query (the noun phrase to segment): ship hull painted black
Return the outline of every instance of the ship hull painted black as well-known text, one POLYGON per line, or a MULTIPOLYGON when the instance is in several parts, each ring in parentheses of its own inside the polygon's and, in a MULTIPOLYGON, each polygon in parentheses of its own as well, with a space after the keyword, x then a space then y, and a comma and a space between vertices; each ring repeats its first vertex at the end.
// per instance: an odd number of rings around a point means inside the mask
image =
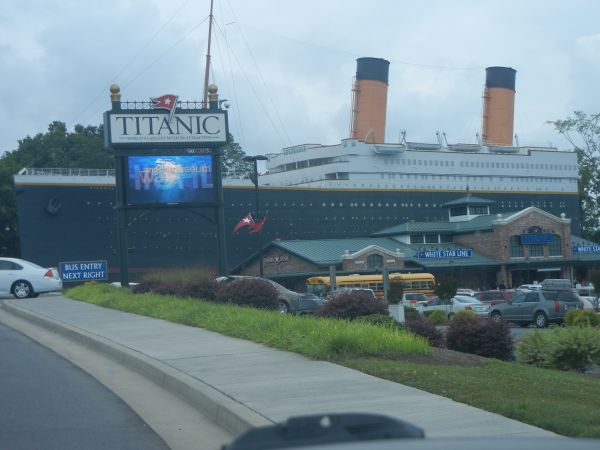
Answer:
MULTIPOLYGON (((440 206, 465 194, 460 192, 385 191, 260 188, 261 209, 269 212, 260 240, 264 244, 274 239, 317 239, 367 236, 374 232, 409 221, 432 221, 447 220, 447 211, 440 206)), ((17 185, 17 206, 22 258, 44 265, 57 265, 59 261, 107 259, 112 272, 118 269, 116 233, 115 192, 113 186, 49 185, 17 185)), ((201 266, 216 267, 217 243, 216 227, 205 217, 212 217, 212 209, 195 210, 157 209, 129 212, 128 240, 130 249, 129 262, 133 272, 157 268, 201 266)), ((255 191, 251 188, 224 188, 225 213, 227 236, 227 267, 234 268, 257 250, 259 238, 243 229, 232 235, 233 227, 249 212, 255 210, 255 191)), ((495 201, 491 208, 493 214, 518 210, 531 206, 536 206, 558 216, 563 213, 572 220, 572 231, 579 235, 580 217, 578 195, 477 192, 473 193, 495 201)))

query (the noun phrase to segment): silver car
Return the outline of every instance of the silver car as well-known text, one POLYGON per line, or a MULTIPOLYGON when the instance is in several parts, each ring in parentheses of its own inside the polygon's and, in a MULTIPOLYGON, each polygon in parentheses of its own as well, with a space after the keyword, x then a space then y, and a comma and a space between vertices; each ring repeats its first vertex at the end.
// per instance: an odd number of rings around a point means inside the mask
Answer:
POLYGON ((423 316, 427 311, 440 310, 445 312, 447 318, 450 319, 457 311, 468 310, 475 312, 479 317, 487 317, 489 312, 489 305, 481 302, 473 297, 467 296, 457 295, 451 299, 451 302, 447 303, 443 301, 438 297, 432 299, 424 305, 418 306, 416 308, 423 316))
POLYGON ((563 322, 566 312, 570 309, 583 309, 583 303, 576 293, 571 290, 537 290, 539 291, 520 292, 507 302, 493 305, 490 311, 490 317, 495 320, 504 320, 516 323, 522 326, 527 326, 533 322, 539 328, 546 328, 550 322, 559 323, 563 322))

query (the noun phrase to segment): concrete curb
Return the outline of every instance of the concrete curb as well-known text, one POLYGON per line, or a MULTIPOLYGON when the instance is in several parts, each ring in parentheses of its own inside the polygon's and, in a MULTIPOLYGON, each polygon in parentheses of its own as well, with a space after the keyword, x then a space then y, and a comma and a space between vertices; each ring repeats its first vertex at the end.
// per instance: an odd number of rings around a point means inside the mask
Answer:
POLYGON ((134 371, 145 378, 152 381, 172 394, 182 399, 195 409, 214 421, 217 425, 233 434, 238 435, 254 427, 269 425, 273 422, 230 397, 201 381, 143 354, 110 340, 64 323, 59 322, 26 309, 19 308, 10 301, 3 301, 0 307, 6 312, 54 333, 58 334, 91 350, 100 353, 118 363, 134 371))

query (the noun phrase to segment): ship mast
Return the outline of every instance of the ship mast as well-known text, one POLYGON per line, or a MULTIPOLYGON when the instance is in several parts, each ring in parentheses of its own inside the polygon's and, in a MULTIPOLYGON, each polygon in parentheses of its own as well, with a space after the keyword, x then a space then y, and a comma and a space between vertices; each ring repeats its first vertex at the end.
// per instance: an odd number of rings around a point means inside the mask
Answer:
POLYGON ((203 103, 204 107, 208 107, 208 90, 210 67, 210 63, 211 55, 210 57, 211 43, 212 32, 213 14, 213 0, 211 0, 210 5, 209 23, 208 40, 208 48, 206 57, 205 72, 204 82, 203 103))

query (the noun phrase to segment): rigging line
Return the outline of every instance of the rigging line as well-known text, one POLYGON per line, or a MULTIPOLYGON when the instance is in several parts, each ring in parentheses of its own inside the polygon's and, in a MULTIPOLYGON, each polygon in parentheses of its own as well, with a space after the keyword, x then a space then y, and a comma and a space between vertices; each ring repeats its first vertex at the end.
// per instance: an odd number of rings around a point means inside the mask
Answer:
POLYGON ((138 79, 150 69, 154 65, 168 54, 171 50, 177 46, 182 42, 192 33, 205 22, 209 19, 207 17, 193 27, 183 36, 161 54, 144 69, 136 76, 131 80, 124 85, 125 88, 130 85, 138 79))
MULTIPOLYGON (((243 23, 246 26, 258 32, 272 35, 276 37, 300 44, 317 48, 331 52, 349 55, 355 58, 361 57, 362 55, 342 49, 328 47, 310 42, 304 41, 261 29, 256 28, 249 24, 243 23)), ((482 70, 485 66, 453 66, 417 63, 401 60, 390 60, 390 62, 395 64, 419 67, 446 70, 482 70)))
MULTIPOLYGON (((183 41, 193 32, 208 19, 208 17, 196 25, 182 37, 172 45, 164 52, 160 55, 137 75, 132 79, 123 85, 122 88, 126 88, 136 81, 150 69, 154 65, 166 55, 174 48, 178 45, 183 41)), ((91 117, 95 115, 102 109, 106 106, 100 105, 97 109, 87 116, 86 116, 84 121, 91 117)))
MULTIPOLYGON (((126 70, 133 62, 155 39, 161 32, 179 13, 191 0, 184 0, 184 1, 171 17, 164 23, 159 28, 152 36, 142 47, 139 51, 135 53, 135 54, 111 80, 117 80, 126 70)), ((75 123, 93 104, 97 102, 99 98, 105 96, 105 89, 103 89, 87 106, 78 113, 73 121, 75 123)))
POLYGON ((239 24, 240 23, 235 22, 239 30, 248 52, 254 64, 256 70, 262 83, 272 107, 279 122, 282 128, 284 136, 287 140, 288 145, 292 145, 284 123, 279 112, 267 83, 265 81, 259 66, 255 58, 243 31, 239 24))
MULTIPOLYGON (((218 63, 221 67, 224 75, 223 79, 224 81, 226 90, 234 95, 233 98, 237 98, 237 94, 235 90, 235 85, 231 61, 229 53, 227 53, 228 58, 227 61, 229 66, 229 70, 226 70, 224 62, 226 58, 217 58, 218 63), (227 77, 228 72, 231 79, 231 88, 227 77)), ((237 141, 241 145, 245 142, 239 108, 234 108, 234 113, 237 124, 240 130, 241 135, 237 141)), ((220 40, 215 38, 215 42, 218 53, 222 56, 223 52, 221 49, 220 40)), ((226 48, 229 49, 229 45, 226 33, 224 35, 224 39, 226 48)), ((215 22, 216 26, 219 25, 215 22)))
POLYGON ((287 141, 288 145, 292 145, 291 141, 287 132, 287 130, 272 96, 267 84, 266 84, 264 79, 246 38, 240 25, 235 12, 229 0, 227 0, 227 4, 235 21, 225 25, 236 24, 244 41, 244 42, 254 64, 261 81, 277 117, 287 141))
MULTIPOLYGON (((285 140, 282 136, 270 115, 268 111, 253 85, 250 80, 243 66, 234 51, 231 51, 232 54, 242 74, 246 80, 258 102, 263 111, 283 145, 285 147, 285 140)), ((223 31, 217 25, 217 29, 221 32, 223 31)))

